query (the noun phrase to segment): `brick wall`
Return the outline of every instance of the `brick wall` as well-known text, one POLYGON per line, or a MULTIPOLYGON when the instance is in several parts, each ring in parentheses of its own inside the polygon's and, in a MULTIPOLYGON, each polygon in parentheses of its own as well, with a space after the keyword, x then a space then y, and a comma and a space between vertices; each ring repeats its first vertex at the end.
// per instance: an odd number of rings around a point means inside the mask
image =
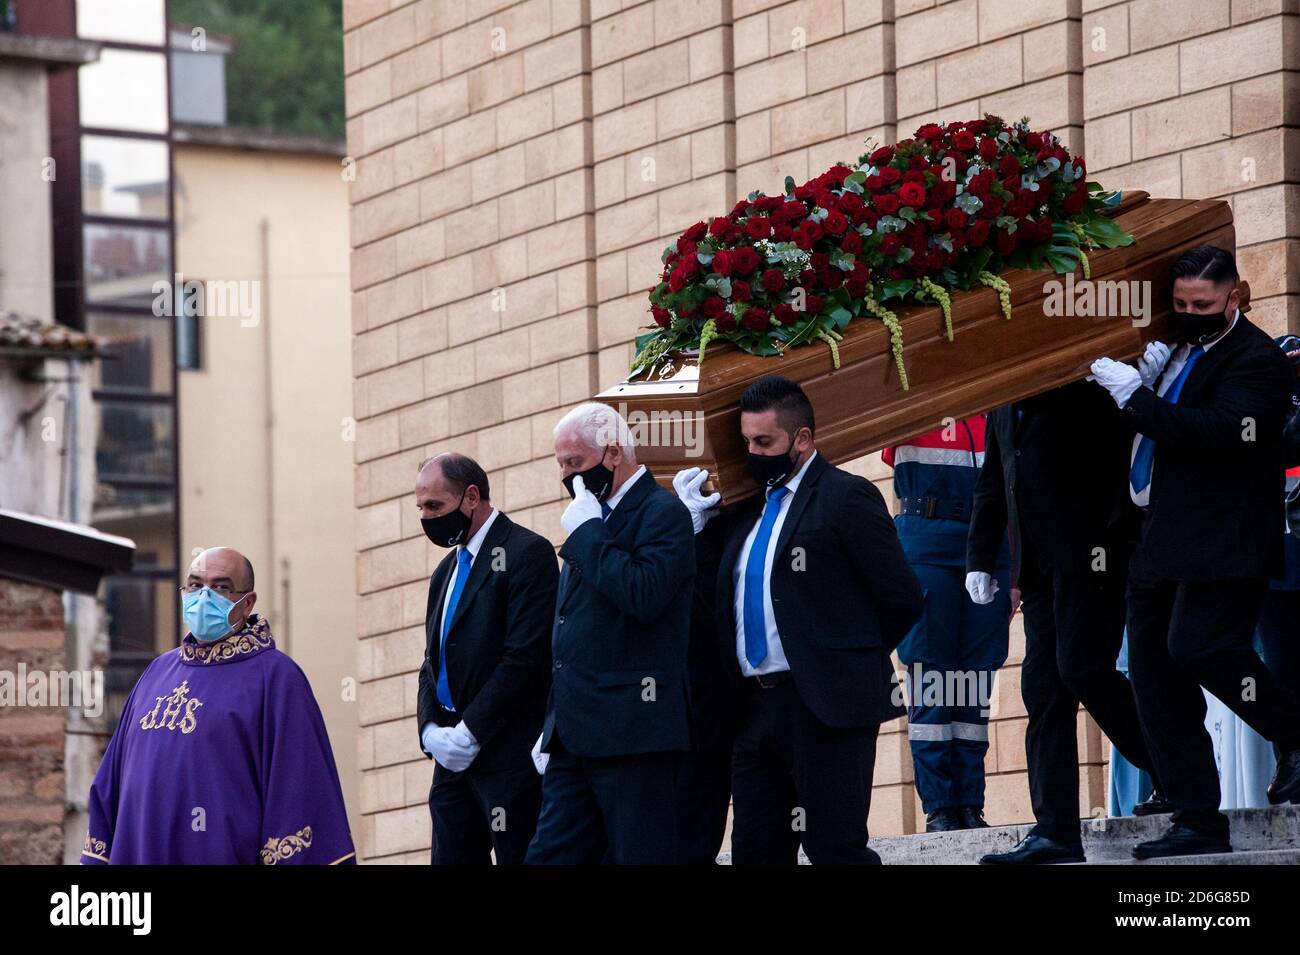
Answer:
MULTIPOLYGON (((65 804, 64 763, 66 710, 52 707, 0 706, 0 864, 59 864, 63 858, 65 804)), ((0 577, 0 670, 16 680, 22 662, 27 672, 40 671, 50 673, 64 669, 65 639, 61 592, 0 577)))
MULTIPOLYGON (((1105 184, 1176 196, 1225 196, 1235 207, 1243 273, 1252 281, 1257 318, 1274 334, 1300 321, 1300 173, 1296 139, 1297 0, 950 0, 522 0, 344 0, 349 151, 356 164, 351 190, 358 587, 362 857, 386 861, 427 861, 429 765, 418 749, 413 718, 427 576, 440 554, 423 539, 411 497, 416 463, 428 454, 454 448, 476 457, 489 471, 495 504, 558 542, 562 492, 551 456, 550 431, 564 409, 624 375, 664 244, 696 219, 725 211, 753 188, 777 193, 786 174, 800 181, 863 151, 865 138, 889 143, 929 119, 969 118, 987 110, 1055 129, 1105 184)), ((1029 818, 1018 673, 1024 638, 1015 623, 1009 664, 1000 677, 989 761, 989 819, 1004 823, 1029 818)), ((920 818, 905 739, 895 724, 880 739, 872 833, 913 832, 920 818)), ((1081 814, 1105 804, 1105 746, 1095 726, 1080 714, 1081 814)), ((889 471, 874 456, 851 465, 889 490, 889 471)))

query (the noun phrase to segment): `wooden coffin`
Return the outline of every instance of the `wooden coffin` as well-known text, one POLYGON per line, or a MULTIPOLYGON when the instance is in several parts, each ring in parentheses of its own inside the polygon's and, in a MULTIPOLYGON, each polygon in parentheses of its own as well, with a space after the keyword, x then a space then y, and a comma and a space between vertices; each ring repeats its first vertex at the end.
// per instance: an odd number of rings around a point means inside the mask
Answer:
POLYGON ((681 467, 706 466, 727 504, 757 492, 744 467, 746 452, 739 430, 739 398, 746 387, 763 375, 778 374, 800 382, 815 408, 817 450, 838 464, 942 426, 945 418, 960 419, 1086 376, 1096 357, 1135 360, 1149 340, 1160 337, 1171 308, 1169 268, 1183 251, 1207 243, 1236 251, 1231 209, 1221 200, 1153 199, 1141 191, 1124 194, 1114 216, 1137 241, 1128 247, 1090 251, 1091 281, 1145 282, 1149 321, 1127 314, 1098 315, 1095 305, 1089 317, 1047 314, 1049 281, 1082 292, 1082 270, 1069 277, 1046 271, 1008 270, 1002 274, 1011 287, 1012 318, 1006 319, 994 290, 987 288, 954 293, 952 305, 953 342, 948 341, 940 308, 912 306, 896 310, 902 327, 909 390, 902 389, 884 325, 871 317, 852 320, 839 344, 841 366, 836 370, 829 349, 820 343, 797 347, 778 357, 756 357, 720 341, 709 346, 702 372, 692 355, 675 355, 649 375, 620 383, 595 396, 627 416, 638 444, 638 458, 665 487, 681 467))

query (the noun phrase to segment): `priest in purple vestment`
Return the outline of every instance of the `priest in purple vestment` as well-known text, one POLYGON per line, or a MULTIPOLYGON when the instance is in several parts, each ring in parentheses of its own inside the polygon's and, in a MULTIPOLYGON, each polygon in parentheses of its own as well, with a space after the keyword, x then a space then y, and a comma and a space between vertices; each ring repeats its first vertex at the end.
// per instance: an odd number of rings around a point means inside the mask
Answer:
POLYGON ((212 548, 201 553, 191 566, 180 597, 188 631, 180 647, 153 659, 130 694, 90 790, 88 833, 80 860, 85 864, 355 864, 355 854, 335 762, 320 711, 303 670, 276 648, 267 619, 252 612, 256 597, 252 564, 233 548, 212 548))

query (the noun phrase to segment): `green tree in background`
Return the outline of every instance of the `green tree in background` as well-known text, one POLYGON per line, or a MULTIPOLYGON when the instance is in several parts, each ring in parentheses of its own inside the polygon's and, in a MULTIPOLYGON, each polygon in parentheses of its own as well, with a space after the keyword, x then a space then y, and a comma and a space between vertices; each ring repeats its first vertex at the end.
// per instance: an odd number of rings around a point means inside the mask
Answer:
POLYGON ((344 99, 341 0, 170 0, 171 19, 174 27, 202 27, 210 37, 218 34, 232 37, 234 46, 226 62, 226 85, 228 122, 271 130, 341 136, 344 132, 344 99))

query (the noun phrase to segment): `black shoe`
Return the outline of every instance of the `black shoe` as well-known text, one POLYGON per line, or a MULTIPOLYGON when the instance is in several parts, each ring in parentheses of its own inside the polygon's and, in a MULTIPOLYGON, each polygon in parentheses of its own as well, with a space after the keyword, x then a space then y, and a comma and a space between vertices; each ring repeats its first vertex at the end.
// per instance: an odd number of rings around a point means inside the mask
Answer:
POLYGON ((925 832, 933 832, 956 831, 965 828, 962 817, 957 809, 950 807, 944 807, 927 814, 925 832))
POLYGON ((1081 863, 1086 860, 1081 846, 1070 846, 1030 832, 1014 849, 1006 852, 986 854, 978 862, 982 865, 1025 865, 1067 863, 1081 863))
POLYGON ((1174 812, 1176 807, 1163 796, 1158 789, 1153 789, 1151 795, 1145 800, 1134 805, 1132 812, 1133 816, 1144 816, 1160 814, 1166 814, 1174 812))
POLYGON ((1284 802, 1300 800, 1300 749, 1294 749, 1284 755, 1279 761, 1275 775, 1267 790, 1267 797, 1270 804, 1276 805, 1284 802))
POLYGON ((960 812, 965 829, 989 828, 989 825, 984 818, 982 807, 961 807, 960 812))
POLYGON ((1232 852, 1232 848, 1226 835, 1218 835, 1203 832, 1175 822, 1160 839, 1139 843, 1132 850, 1133 857, 1139 859, 1232 852))

